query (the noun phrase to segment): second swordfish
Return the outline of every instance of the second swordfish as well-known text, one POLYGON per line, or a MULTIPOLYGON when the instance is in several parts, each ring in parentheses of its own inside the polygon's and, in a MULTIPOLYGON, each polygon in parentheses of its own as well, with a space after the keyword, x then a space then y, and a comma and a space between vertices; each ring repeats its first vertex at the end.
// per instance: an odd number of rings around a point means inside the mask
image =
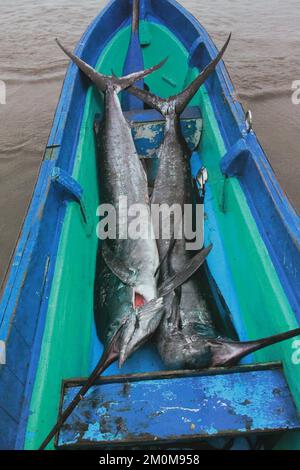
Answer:
MULTIPOLYGON (((227 366, 237 363, 243 357, 257 350, 299 335, 300 328, 271 337, 249 342, 237 342, 221 336, 214 324, 212 317, 196 273, 189 278, 185 274, 186 282, 178 283, 178 288, 170 292, 164 299, 165 312, 156 335, 156 343, 163 361, 169 369, 199 369, 218 366, 227 366)), ((180 120, 180 115, 204 82, 214 71, 226 50, 230 40, 231 34, 220 52, 193 82, 181 93, 168 99, 163 99, 153 94, 134 87, 129 88, 130 92, 150 106, 158 110, 165 118, 166 122, 164 139, 159 151, 159 166, 152 197, 151 204, 161 206, 166 204, 170 207, 174 204, 178 204, 183 212, 186 204, 192 204, 193 187, 191 177, 190 161, 191 153, 181 131, 180 120)), ((173 217, 172 221, 171 240, 159 238, 158 243, 161 281, 165 286, 169 283, 168 279, 173 276, 182 276, 198 256, 198 262, 204 261, 212 247, 207 247, 198 255, 194 255, 186 249, 186 239, 178 231, 173 217)))

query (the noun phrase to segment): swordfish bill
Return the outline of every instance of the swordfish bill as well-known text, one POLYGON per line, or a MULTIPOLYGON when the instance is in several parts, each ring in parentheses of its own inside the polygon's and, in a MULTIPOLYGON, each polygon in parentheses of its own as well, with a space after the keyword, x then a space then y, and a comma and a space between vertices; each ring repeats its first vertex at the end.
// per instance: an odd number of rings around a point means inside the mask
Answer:
POLYGON ((208 340, 207 344, 209 344, 213 352, 211 367, 228 366, 232 366, 239 362, 241 359, 250 354, 267 347, 282 342, 300 335, 300 328, 257 340, 245 342, 230 341, 228 340, 218 338, 214 340, 208 340))

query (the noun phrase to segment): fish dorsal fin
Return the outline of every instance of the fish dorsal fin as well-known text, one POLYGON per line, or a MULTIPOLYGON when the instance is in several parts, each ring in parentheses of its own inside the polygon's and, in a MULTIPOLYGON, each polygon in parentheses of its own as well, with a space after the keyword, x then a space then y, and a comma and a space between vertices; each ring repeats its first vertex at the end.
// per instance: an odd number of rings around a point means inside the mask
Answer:
POLYGON ((162 61, 158 64, 148 69, 137 72, 132 73, 126 76, 119 78, 114 76, 104 75, 98 72, 92 67, 81 59, 75 55, 68 49, 66 48, 56 39, 56 41, 59 46, 63 51, 78 67, 97 87, 97 88, 103 92, 105 92, 108 87, 111 86, 115 87, 116 91, 119 92, 128 88, 136 82, 141 79, 157 70, 164 65, 167 60, 167 58, 162 61))
POLYGON ((205 261, 211 250, 213 245, 211 243, 208 247, 203 249, 198 253, 190 260, 187 263, 184 269, 180 273, 176 273, 165 280, 162 284, 159 289, 159 296, 165 296, 184 284, 186 282, 195 274, 205 261))
POLYGON ((152 93, 137 88, 133 86, 128 89, 129 92, 143 101, 149 106, 157 110, 164 115, 168 115, 172 104, 174 103, 175 105, 176 114, 181 114, 196 93, 209 76, 211 75, 222 58, 227 48, 231 38, 231 33, 226 42, 221 50, 218 54, 205 68, 191 84, 182 92, 177 95, 172 96, 167 99, 164 99, 152 93))

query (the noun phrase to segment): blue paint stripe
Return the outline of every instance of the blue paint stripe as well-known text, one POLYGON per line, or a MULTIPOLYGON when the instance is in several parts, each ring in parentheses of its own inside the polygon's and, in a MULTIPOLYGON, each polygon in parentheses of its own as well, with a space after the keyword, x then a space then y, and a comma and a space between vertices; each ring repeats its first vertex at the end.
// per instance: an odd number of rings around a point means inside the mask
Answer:
POLYGON ((47 187, 49 183, 50 173, 53 163, 49 161, 44 161, 41 166, 39 176, 29 210, 25 219, 21 234, 10 268, 10 272, 1 301, 0 310, 0 339, 6 341, 8 337, 11 323, 14 317, 16 304, 21 292, 23 284, 26 278, 26 266, 29 265, 32 253, 34 249, 38 234, 39 226, 39 210, 44 206, 47 195, 47 187))

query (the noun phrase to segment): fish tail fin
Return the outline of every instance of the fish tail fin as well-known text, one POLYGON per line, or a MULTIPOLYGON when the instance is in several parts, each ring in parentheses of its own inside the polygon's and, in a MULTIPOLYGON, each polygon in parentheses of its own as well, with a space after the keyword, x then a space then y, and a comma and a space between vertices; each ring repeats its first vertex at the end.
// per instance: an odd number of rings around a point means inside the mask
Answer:
POLYGON ((164 115, 168 113, 168 108, 171 103, 175 103, 175 109, 177 114, 181 114, 201 86, 214 71, 216 67, 222 58, 227 48, 231 38, 231 33, 226 42, 221 50, 218 54, 205 68, 191 84, 182 92, 167 99, 160 98, 152 93, 131 86, 128 91, 140 99, 149 106, 157 110, 164 115))
POLYGON ((298 328, 287 332, 254 341, 244 342, 232 342, 224 340, 211 340, 212 362, 211 366, 229 366, 239 362, 244 357, 248 355, 264 348, 300 335, 300 328, 298 328))
POLYGON ((101 91, 105 90, 107 86, 107 77, 104 75, 98 72, 92 67, 74 54, 68 49, 63 46, 57 38, 56 41, 58 45, 62 50, 78 67, 101 91))
POLYGON ((139 28, 139 24, 140 8, 140 0, 133 0, 132 17, 132 33, 137 33, 139 28))
POLYGON ((230 33, 224 45, 220 51, 217 55, 204 69, 190 85, 182 92, 175 97, 176 105, 176 113, 181 114, 202 85, 207 79, 214 71, 216 67, 221 60, 229 44, 231 37, 231 33, 230 33))
POLYGON ((167 111, 167 106, 169 99, 164 99, 152 93, 134 86, 130 86, 132 87, 128 88, 128 92, 132 94, 136 97, 138 98, 151 108, 155 109, 161 113, 163 115, 165 115, 167 111))
POLYGON ((126 89, 133 85, 137 81, 152 73, 157 70, 165 64, 167 58, 162 61, 158 64, 148 69, 137 72, 132 73, 126 76, 120 78, 113 76, 104 75, 98 72, 93 68, 66 48, 56 38, 56 42, 63 51, 78 67, 97 87, 99 89, 104 92, 110 85, 114 86, 118 92, 126 89))
POLYGON ((159 69, 165 64, 168 59, 169 58, 165 58, 159 63, 147 69, 129 74, 129 75, 119 78, 117 78, 117 83, 120 87, 120 91, 123 90, 127 89, 133 85, 134 83, 151 74, 159 69))

